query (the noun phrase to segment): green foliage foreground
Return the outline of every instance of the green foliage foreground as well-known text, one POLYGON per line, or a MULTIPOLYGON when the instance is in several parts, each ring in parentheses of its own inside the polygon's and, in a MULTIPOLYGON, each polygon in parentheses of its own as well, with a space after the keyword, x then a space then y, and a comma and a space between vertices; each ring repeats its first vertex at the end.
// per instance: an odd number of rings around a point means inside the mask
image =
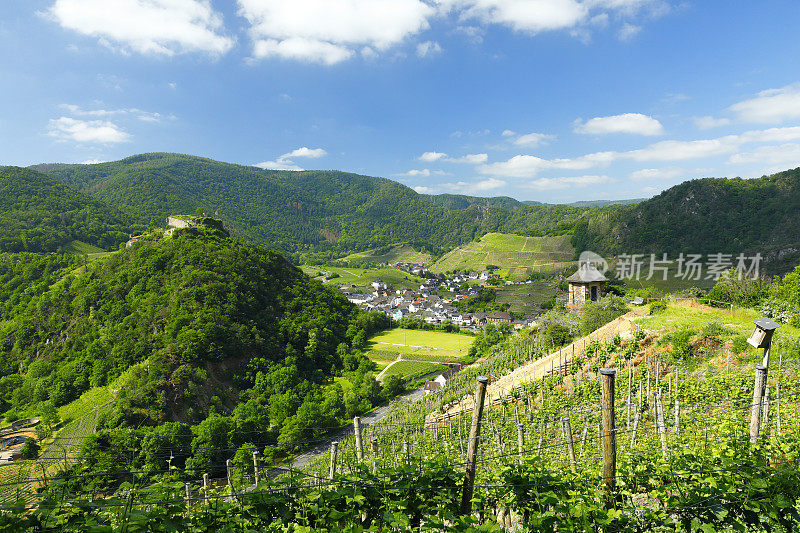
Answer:
POLYGON ((800 471, 791 463, 774 464, 775 454, 784 452, 766 444, 751 448, 736 441, 720 442, 707 453, 682 452, 647 466, 641 461, 619 465, 617 502, 609 506, 596 476, 568 473, 534 456, 518 464, 515 457, 496 469, 488 484, 477 486, 470 515, 459 517, 458 512, 463 474, 461 466, 431 459, 422 470, 408 465, 372 474, 367 464, 329 482, 293 475, 261 482, 246 489, 241 486, 213 488, 207 493, 190 485, 191 500, 186 501, 184 483, 166 481, 143 489, 133 479, 112 497, 80 498, 70 494, 64 482, 52 484, 47 496, 36 509, 15 508, 0 511, 0 529, 9 533, 35 530, 82 531, 148 531, 171 532, 219 531, 319 532, 500 531, 494 514, 501 508, 517 515, 523 531, 620 532, 657 531, 790 531, 800 519, 800 471))

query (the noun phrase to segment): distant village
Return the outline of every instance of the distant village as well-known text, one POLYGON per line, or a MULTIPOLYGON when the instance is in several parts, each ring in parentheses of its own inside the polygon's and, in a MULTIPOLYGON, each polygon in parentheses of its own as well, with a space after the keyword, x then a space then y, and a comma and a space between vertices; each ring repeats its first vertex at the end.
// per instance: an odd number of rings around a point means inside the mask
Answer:
MULTIPOLYGON (((344 285, 340 287, 350 301, 365 310, 382 312, 398 322, 406 317, 415 317, 426 323, 435 325, 442 324, 448 321, 459 327, 477 331, 483 329, 487 323, 510 323, 516 329, 521 329, 530 325, 533 321, 529 319, 515 319, 510 313, 498 311, 489 313, 462 313, 454 304, 459 301, 464 300, 477 293, 481 285, 493 278, 500 280, 499 276, 486 272, 455 272, 449 277, 432 275, 425 266, 413 263, 398 262, 380 266, 389 266, 424 278, 424 282, 414 289, 400 289, 394 290, 378 277, 371 283, 372 293, 351 293, 352 287, 344 285), (473 282, 467 289, 462 288, 466 282, 473 282)), ((504 285, 512 285, 516 282, 505 281, 504 285)), ((529 282, 517 282, 523 284, 529 282)))

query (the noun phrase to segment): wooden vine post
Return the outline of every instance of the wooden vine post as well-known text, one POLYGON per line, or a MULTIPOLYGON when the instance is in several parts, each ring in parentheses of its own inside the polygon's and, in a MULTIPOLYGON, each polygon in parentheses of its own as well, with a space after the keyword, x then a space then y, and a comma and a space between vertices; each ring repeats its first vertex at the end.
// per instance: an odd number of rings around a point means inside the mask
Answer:
POLYGON ((602 444, 603 452, 602 475, 602 484, 606 493, 605 506, 609 508, 614 508, 614 495, 616 487, 616 453, 615 430, 615 419, 614 398, 616 369, 603 368, 599 371, 601 376, 602 410, 602 444))
POLYGON ((332 480, 334 479, 336 471, 336 464, 338 452, 338 441, 332 441, 330 448, 330 458, 329 479, 332 480))
POLYGON ((753 397, 751 407, 750 434, 750 443, 755 444, 758 439, 760 427, 762 406, 762 400, 765 388, 767 375, 767 367, 763 365, 757 365, 755 369, 755 375, 753 393, 753 397))
POLYGON ((204 473, 203 476, 203 485, 204 501, 205 505, 209 505, 209 477, 208 473, 204 473))
POLYGON ((259 481, 259 452, 255 450, 252 454, 253 458, 254 476, 254 482, 256 485, 259 481))
POLYGON ((360 421, 360 417, 356 416, 353 420, 354 432, 354 436, 356 451, 357 460, 362 463, 363 457, 362 430, 360 421))
POLYGON ((370 441, 373 461, 372 470, 373 475, 376 475, 378 470, 378 439, 374 437, 370 441))
POLYGON ((477 377, 477 383, 475 395, 475 406, 473 410, 467 452, 465 475, 459 515, 467 515, 471 514, 472 508, 472 501, 478 446, 478 442, 487 386, 489 379, 484 376, 477 377))
POLYGON ((521 422, 517 426, 518 447, 519 459, 520 463, 522 463, 524 450, 524 426, 521 422))
POLYGON ((566 441, 567 446, 571 472, 576 474, 576 458, 572 430, 570 420, 569 418, 562 418, 562 427, 563 431, 566 441))

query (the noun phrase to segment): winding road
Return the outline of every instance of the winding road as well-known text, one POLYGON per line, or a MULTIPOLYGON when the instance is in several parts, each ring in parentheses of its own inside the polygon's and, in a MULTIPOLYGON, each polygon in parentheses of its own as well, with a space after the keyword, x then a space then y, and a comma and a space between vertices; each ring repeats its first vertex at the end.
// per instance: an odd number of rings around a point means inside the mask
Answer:
MULTIPOLYGON (((331 442, 345 439, 353 434, 353 426, 351 424, 333 431, 324 437, 323 441, 296 457, 291 464, 291 468, 300 468, 305 466, 311 461, 328 453, 329 451, 331 442)), ((367 427, 378 422, 386 417, 395 403, 401 401, 414 401, 423 395, 423 389, 419 388, 405 393, 397 397, 390 402, 375 409, 361 418, 362 431, 367 427)))

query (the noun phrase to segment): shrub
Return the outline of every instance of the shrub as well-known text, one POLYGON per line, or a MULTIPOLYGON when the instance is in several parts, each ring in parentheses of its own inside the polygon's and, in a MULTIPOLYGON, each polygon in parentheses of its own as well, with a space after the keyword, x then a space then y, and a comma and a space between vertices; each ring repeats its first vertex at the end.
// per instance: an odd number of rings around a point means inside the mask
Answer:
POLYGON ((649 311, 650 315, 654 315, 662 312, 667 309, 667 303, 662 300, 658 300, 651 303, 649 307, 649 311))
POLYGON ((20 454, 23 459, 37 459, 39 455, 40 447, 34 439, 28 438, 23 445, 21 449, 20 454))
POLYGON ((693 350, 690 341, 696 334, 696 331, 690 328, 685 327, 672 332, 662 338, 662 343, 669 343, 672 349, 671 352, 674 360, 685 360, 693 355, 693 350))
POLYGON ((761 306, 761 313, 766 317, 771 318, 777 322, 784 324, 788 322, 796 313, 796 311, 790 303, 784 300, 781 300, 772 298, 764 301, 761 306))
POLYGON ((744 335, 737 335, 732 342, 732 350, 734 354, 740 354, 744 352, 747 348, 749 346, 747 342, 747 337, 744 335))

